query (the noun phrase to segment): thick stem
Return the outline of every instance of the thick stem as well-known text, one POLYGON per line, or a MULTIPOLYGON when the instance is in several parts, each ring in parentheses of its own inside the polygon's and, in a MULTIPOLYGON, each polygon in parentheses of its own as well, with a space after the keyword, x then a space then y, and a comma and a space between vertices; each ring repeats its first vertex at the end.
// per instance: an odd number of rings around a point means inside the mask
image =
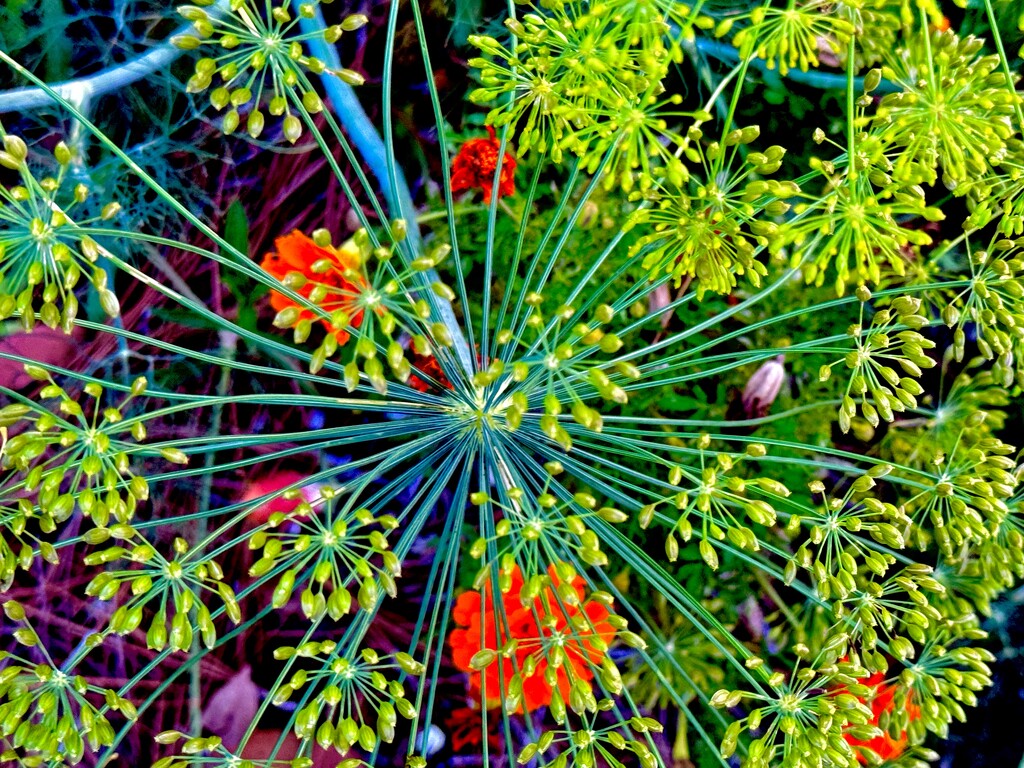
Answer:
MULTIPOLYGON (((352 143, 379 184, 393 216, 403 218, 408 224, 408 241, 413 253, 421 253, 422 239, 417 224, 417 213, 406 181, 400 167, 388 168, 388 148, 363 108, 352 87, 331 74, 323 74, 321 82, 339 120, 347 132, 352 143)), ((454 348, 467 375, 474 370, 469 348, 450 303, 437 298, 436 304, 445 325, 454 338, 454 348)), ((315 34, 306 40, 311 53, 327 65, 328 71, 341 68, 340 58, 335 47, 327 44, 321 35, 315 34)), ((313 18, 300 17, 300 27, 304 34, 323 32, 325 25, 321 11, 317 6, 313 18)), ((428 270, 427 279, 432 282, 438 279, 434 270, 428 270)))
MULTIPOLYGON (((56 84, 50 87, 61 97, 73 103, 80 103, 90 98, 118 91, 155 72, 167 69, 184 51, 171 44, 168 40, 140 56, 92 75, 56 84)), ((0 93, 0 113, 23 112, 53 104, 53 97, 41 88, 29 86, 0 93)), ((228 5, 227 0, 219 0, 216 4, 205 10, 209 16, 217 17, 224 13, 228 5)), ((189 33, 192 27, 191 22, 177 29, 172 36, 189 33)))

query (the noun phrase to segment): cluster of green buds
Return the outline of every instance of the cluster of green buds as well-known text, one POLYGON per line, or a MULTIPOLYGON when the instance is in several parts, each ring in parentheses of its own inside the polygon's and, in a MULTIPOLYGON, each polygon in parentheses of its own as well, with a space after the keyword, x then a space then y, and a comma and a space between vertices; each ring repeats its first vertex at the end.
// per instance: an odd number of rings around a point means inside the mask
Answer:
POLYGON ((989 665, 996 660, 990 650, 971 644, 986 639, 987 633, 970 623, 952 621, 938 628, 925 645, 919 657, 912 662, 904 660, 898 678, 898 693, 911 696, 920 709, 920 716, 916 721, 906 722, 902 719, 895 724, 906 727, 909 741, 922 741, 926 732, 945 735, 953 721, 963 722, 967 719, 963 706, 977 706, 977 692, 992 686, 992 672, 989 665))
MULTIPOLYGON (((987 540, 1010 513, 1009 502, 1018 484, 1015 462, 1010 456, 1016 449, 994 437, 971 438, 962 432, 949 455, 941 453, 935 456, 926 475, 929 487, 913 495, 904 505, 914 523, 907 540, 922 550, 934 543, 943 557, 949 559, 956 557, 963 547, 987 540)), ((984 419, 985 413, 978 411, 973 420, 984 419)))
MULTIPOLYGON (((37 506, 25 495, 21 478, 15 473, 9 472, 0 483, 0 591, 5 591, 12 585, 17 569, 28 571, 35 561, 37 553, 49 563, 59 562, 56 547, 38 535, 52 533, 56 528, 57 524, 70 515, 72 506, 65 510, 58 506, 58 517, 54 519, 53 512, 40 512, 37 506), (38 534, 31 527, 32 522, 40 530, 38 534)), ((4 467, 3 460, 7 448, 9 427, 20 422, 30 410, 25 405, 15 404, 0 408, 0 467, 4 467)))
POLYGON ((843 17, 829 0, 811 0, 800 4, 789 4, 785 9, 761 6, 754 9, 745 18, 727 17, 714 29, 716 36, 722 36, 732 29, 736 21, 747 22, 733 35, 732 43, 739 49, 741 57, 754 56, 765 61, 769 69, 777 69, 784 77, 792 67, 796 67, 805 72, 820 65, 819 56, 823 45, 829 46, 833 54, 839 54, 856 30, 855 24, 843 17))
POLYGON ((738 471, 745 461, 763 458, 767 453, 765 446, 758 443, 749 444, 744 454, 710 451, 711 437, 705 434, 696 443, 699 465, 695 468, 671 465, 667 479, 670 484, 682 488, 679 492, 643 506, 637 517, 642 528, 649 526, 658 512, 672 524, 665 540, 665 552, 669 562, 675 562, 679 557, 680 541, 688 543, 696 530, 692 516, 698 519, 699 552, 706 565, 716 571, 719 566, 719 556, 713 542, 727 540, 735 547, 753 552, 760 549, 759 539, 749 524, 770 527, 775 525, 777 514, 775 505, 788 497, 791 492, 780 481, 765 477, 746 479, 738 475, 738 471))
MULTIPOLYGON (((552 318, 546 318, 540 307, 544 297, 533 291, 525 296, 527 312, 523 325, 537 333, 532 341, 508 328, 499 331, 496 336, 499 345, 515 344, 526 349, 524 354, 511 365, 510 379, 516 386, 504 399, 503 407, 506 425, 512 431, 518 430, 525 416, 534 408, 543 405, 543 412, 538 421, 541 433, 567 451, 572 449, 572 438, 562 419, 563 405, 570 402, 568 417, 589 431, 600 432, 604 426, 600 411, 586 403, 586 397, 592 391, 605 401, 621 404, 628 403, 628 395, 621 383, 640 377, 640 370, 630 362, 620 360, 603 368, 601 362, 590 358, 598 354, 615 355, 623 346, 623 340, 609 327, 617 317, 614 308, 604 303, 596 307, 589 320, 584 321, 577 309, 570 305, 558 305, 552 318)), ((474 383, 481 387, 501 380, 505 367, 499 357, 488 370, 474 376, 474 383)), ((511 357, 516 353, 506 348, 502 357, 511 357)))
POLYGON ((896 561, 893 555, 877 546, 899 550, 906 546, 901 532, 911 521, 897 505, 877 499, 876 479, 886 476, 893 470, 892 465, 878 464, 849 484, 844 494, 825 497, 825 485, 817 479, 808 484, 811 494, 823 496, 821 507, 807 509, 790 516, 784 530, 794 541, 805 531, 806 537, 786 564, 783 575, 786 583, 792 583, 801 568, 812 576, 818 596, 825 601, 831 598, 845 599, 857 588, 857 577, 865 570, 881 578, 896 561))
MULTIPOLYGON (((793 265, 801 267, 807 282, 822 286, 827 274, 834 270, 836 292, 841 296, 849 283, 879 282, 888 272, 902 277, 906 272, 908 252, 932 244, 932 239, 925 231, 900 225, 903 220, 941 221, 945 216, 938 207, 928 205, 920 183, 927 180, 928 169, 899 155, 894 164, 892 147, 874 135, 858 131, 853 135, 852 156, 846 154, 851 146, 841 147, 818 128, 813 137, 818 144, 828 143, 843 153, 836 161, 811 157, 810 168, 821 176, 825 187, 821 194, 807 195, 793 206, 794 217, 781 226, 781 235, 772 246, 773 253, 788 249, 793 265)), ((856 103, 855 125, 866 121, 865 106, 873 103, 870 93, 880 82, 880 70, 874 69, 865 78, 865 91, 856 103)))
MULTIPOLYGON (((490 572, 488 555, 494 551, 505 565, 519 561, 528 562, 542 562, 548 552, 555 551, 555 547, 568 547, 586 564, 600 567, 608 564, 608 558, 601 548, 599 535, 588 525, 588 521, 595 518, 614 525, 628 521, 628 515, 617 508, 599 505, 597 500, 591 493, 577 492, 568 500, 560 500, 554 493, 545 492, 532 499, 519 487, 510 487, 505 493, 509 503, 503 504, 491 498, 484 492, 473 492, 470 497, 471 502, 479 505, 487 503, 502 513, 502 518, 495 523, 493 536, 478 538, 470 548, 470 556, 484 562, 476 583, 481 585, 490 572)), ((563 473, 561 462, 551 461, 544 464, 551 477, 563 473)), ((503 572, 509 572, 510 567, 502 567, 503 572)))
MULTIPOLYGON (((372 253, 380 262, 367 303, 367 313, 375 310, 381 338, 372 337, 373 319, 365 328, 360 328, 360 337, 353 360, 345 366, 345 384, 351 392, 358 373, 358 358, 363 357, 362 371, 379 394, 386 394, 387 386, 383 365, 376 353, 381 351, 391 373, 398 382, 405 384, 426 374, 418 368, 415 372, 407 354, 408 348, 419 358, 437 357, 442 373, 451 374, 455 340, 448 326, 440 319, 439 304, 455 300, 455 291, 439 278, 435 270, 445 262, 451 252, 451 246, 443 243, 406 263, 404 259, 398 266, 389 261, 406 238, 408 229, 404 219, 396 219, 390 226, 391 245, 378 247, 372 253), (407 346, 396 337, 402 332, 410 338, 407 346)), ((362 241, 365 231, 356 231, 355 240, 363 249, 367 247, 362 241)), ((450 375, 448 381, 457 381, 457 377, 450 375)))
POLYGON ((178 13, 193 24, 191 33, 174 36, 172 42, 180 48, 207 54, 196 61, 195 70, 187 85, 188 93, 200 93, 210 89, 210 101, 216 110, 228 109, 223 119, 223 131, 229 135, 238 128, 242 118, 239 110, 247 110, 245 129, 252 138, 258 138, 264 131, 266 119, 261 107, 267 101, 266 109, 271 117, 283 116, 282 133, 289 142, 295 143, 302 134, 302 122, 295 112, 318 113, 323 109, 322 101, 308 80, 307 74, 320 75, 329 72, 350 85, 361 85, 365 78, 350 69, 329 69, 325 63, 305 52, 304 43, 314 37, 335 45, 344 33, 359 29, 367 23, 367 17, 360 14, 349 16, 339 24, 308 32, 298 30, 301 18, 312 19, 317 14, 316 1, 297 4, 298 17, 294 16, 287 1, 274 6, 249 0, 233 0, 226 11, 217 6, 207 10, 200 6, 214 6, 214 0, 197 0, 197 4, 178 6, 178 13))
MULTIPOLYGON (((17 471, 21 481, 8 485, 8 490, 21 490, 30 498, 45 530, 50 531, 70 516, 76 506, 99 527, 106 526, 112 517, 123 524, 134 516, 137 505, 150 497, 146 479, 132 472, 131 456, 140 450, 137 444, 147 436, 142 417, 125 418, 125 409, 132 400, 145 392, 147 381, 142 377, 137 379, 118 404, 104 407, 104 388, 94 381, 84 384, 82 402, 55 383, 48 371, 36 365, 26 365, 25 370, 35 381, 46 382, 38 393, 41 400, 55 399, 59 401, 55 410, 22 403, 5 407, 6 420, 33 421, 7 441, 2 459, 4 465, 17 471)), ((179 449, 165 448, 159 451, 163 458, 176 463, 184 463, 188 460, 179 449)))
POLYGON ((868 70, 863 80, 863 93, 852 103, 851 128, 841 145, 819 128, 813 134, 814 143, 831 145, 839 154, 833 160, 811 157, 810 168, 822 177, 825 193, 809 196, 793 208, 796 217, 786 224, 778 247, 791 246, 793 263, 803 267, 807 281, 821 285, 830 266, 834 266, 836 292, 842 296, 848 283, 879 282, 887 272, 903 277, 909 264, 914 267, 917 249, 932 244, 927 232, 900 224, 921 219, 933 222, 945 217, 940 207, 927 205, 922 185, 932 185, 936 179, 935 168, 905 152, 871 129, 875 99, 872 93, 882 84, 882 69, 868 70))
POLYGON ((147 647, 159 651, 167 647, 174 651, 191 651, 195 627, 206 648, 214 647, 217 636, 213 615, 204 601, 204 594, 217 594, 227 616, 236 624, 241 621, 240 607, 232 589, 224 580, 224 572, 215 561, 196 556, 182 537, 173 540, 173 557, 168 559, 128 524, 119 523, 106 528, 97 528, 85 533, 85 542, 93 545, 112 544, 85 556, 84 564, 88 566, 111 566, 97 574, 86 587, 86 594, 101 600, 114 600, 127 587, 127 600, 114 611, 109 622, 109 632, 120 635, 130 634, 141 626, 148 608, 153 612, 146 634, 147 647))
POLYGON ((579 724, 567 721, 562 728, 545 730, 539 739, 530 742, 518 753, 517 764, 525 765, 542 756, 546 756, 544 764, 553 768, 597 768, 600 764, 625 765, 634 762, 643 768, 654 768, 660 764, 657 754, 648 744, 648 734, 663 732, 664 726, 654 718, 637 716, 607 724, 603 720, 618 707, 610 697, 597 700, 595 712, 586 712, 581 715, 579 724), (616 757, 616 753, 629 756, 623 761, 616 757))
POLYGON ((860 653, 864 664, 870 671, 885 671, 888 666, 887 657, 877 648, 881 642, 889 654, 901 659, 913 659, 917 652, 914 643, 924 643, 927 638, 926 631, 932 631, 946 619, 929 598, 933 595, 943 596, 946 588, 934 578, 932 568, 923 564, 912 564, 881 581, 872 580, 871 574, 860 573, 855 579, 854 588, 832 602, 832 614, 836 621, 822 646, 844 655, 855 649, 860 653))
POLYGON ((1008 504, 1008 513, 996 527, 989 537, 979 543, 975 550, 975 562, 967 564, 967 569, 975 572, 979 582, 983 599, 982 610, 1005 589, 1009 589, 1024 578, 1024 510, 1018 493, 1008 504))
MULTIPOLYGON (((183 742, 180 748, 180 754, 162 757, 153 763, 153 768, 197 768, 201 766, 221 766, 226 764, 243 768, 256 768, 256 764, 250 760, 241 760, 226 749, 218 736, 200 736, 190 737, 186 734, 175 730, 161 731, 153 739, 158 744, 167 745, 183 742)), ((293 762, 273 760, 263 764, 264 768, 291 768, 293 762)))
POLYGON ((325 615, 336 621, 352 610, 353 604, 350 586, 358 582, 356 605, 366 611, 375 611, 382 593, 394 598, 397 593, 396 578, 401 577, 401 561, 389 548, 387 534, 398 527, 398 521, 391 515, 375 516, 366 508, 352 509, 335 500, 340 492, 328 486, 320 486, 321 503, 300 502, 290 513, 274 512, 266 524, 249 537, 249 549, 262 550, 260 558, 250 568, 249 575, 257 578, 280 573, 270 603, 276 608, 284 608, 298 587, 302 612, 309 620, 319 622, 325 615))
MULTIPOLYGON (((832 13, 848 21, 856 32, 853 52, 858 71, 862 71, 879 63, 896 49, 898 38, 902 30, 912 23, 912 18, 908 18, 909 6, 899 4, 851 2, 839 2, 829 8, 832 13)), ((932 25, 941 23, 943 16, 934 3, 926 8, 932 25)), ((848 45, 837 53, 842 61, 849 53, 852 47, 848 45)), ((930 4, 926 3, 917 7, 924 8, 930 4)))
POLYGON ((884 96, 877 108, 872 129, 878 137, 901 151, 901 159, 941 171, 943 183, 956 194, 964 194, 996 164, 1006 152, 1007 142, 1014 133, 1013 118, 1015 103, 1019 98, 1001 68, 999 55, 979 56, 985 41, 969 36, 962 39, 951 31, 938 32, 922 28, 907 47, 897 49, 888 56, 882 69, 883 76, 901 87, 901 91, 884 96))
POLYGON ((98 214, 74 220, 72 215, 89 200, 90 188, 81 181, 72 185, 74 153, 61 141, 52 152, 59 171, 56 175, 37 178, 29 166, 29 150, 24 140, 14 134, 4 134, 0 165, 18 173, 22 183, 10 187, 0 183, 0 302, 0 320, 17 313, 26 331, 35 327, 37 306, 39 321, 51 328, 60 327, 69 334, 78 313, 79 303, 75 290, 84 274, 88 277, 106 314, 114 318, 120 311, 118 299, 108 287, 108 273, 97 264, 102 249, 88 233, 88 226, 115 218, 121 207, 115 202, 106 203, 98 214), (36 292, 41 294, 41 305, 36 302, 36 292))
POLYGON ((12 634, 13 639, 28 650, 31 659, 0 650, 0 738, 6 746, 0 753, 0 761, 27 767, 77 765, 82 761, 87 747, 92 753, 113 744, 116 734, 105 713, 116 712, 131 722, 137 719, 137 711, 133 704, 113 690, 92 685, 82 676, 68 674, 54 663, 27 619, 25 607, 11 599, 2 605, 7 619, 20 625, 12 634))
MULTIPOLYGON (((374 246, 366 229, 357 229, 352 238, 337 248, 332 248, 329 231, 322 229, 313 232, 313 240, 319 248, 330 249, 337 257, 319 259, 311 264, 309 274, 289 272, 281 282, 293 290, 308 289, 309 300, 329 313, 330 330, 312 355, 310 370, 315 373, 352 337, 351 354, 343 370, 344 385, 352 393, 359 385, 362 374, 379 395, 387 395, 389 375, 402 384, 426 374, 414 370, 407 354, 410 348, 420 358, 432 357, 453 347, 454 341, 448 326, 438 320, 437 302, 449 302, 456 297, 451 287, 438 279, 434 271, 451 253, 450 246, 443 244, 405 264, 404 259, 396 265, 394 257, 408 233, 406 221, 399 219, 390 224, 390 245, 374 246), (398 338, 404 334, 410 339, 407 346, 398 338)), ((277 327, 293 327, 296 344, 308 338, 312 323, 296 306, 282 309, 273 320, 277 327)))
MULTIPOLYGON (((518 19, 509 19, 504 23, 516 40, 511 48, 488 36, 474 35, 468 40, 488 58, 472 58, 470 65, 480 70, 481 87, 470 93, 471 101, 482 104, 503 100, 488 113, 487 123, 498 126, 521 124, 518 147, 521 154, 534 149, 560 163, 564 150, 583 155, 586 151, 591 128, 611 104, 613 110, 628 116, 631 109, 642 115, 653 107, 650 97, 658 94, 670 60, 662 35, 667 28, 657 13, 610 13, 606 6, 543 2, 544 10, 528 13, 518 19)), ((631 5, 654 8, 652 0, 642 0, 631 5)))
POLYGON ((768 270, 755 256, 759 249, 772 247, 780 233, 780 226, 772 220, 786 213, 791 205, 785 201, 800 193, 796 182, 767 180, 762 177, 775 173, 780 167, 786 149, 778 145, 768 147, 761 152, 748 152, 748 146, 761 134, 758 126, 735 128, 716 141, 704 142, 704 131, 695 125, 687 131, 685 157, 700 168, 698 173, 692 173, 681 163, 674 173, 672 167, 652 190, 653 204, 639 207, 627 223, 627 229, 642 225, 645 233, 631 246, 630 255, 644 251, 643 267, 654 272, 671 274, 678 284, 684 278, 693 279, 699 297, 707 292, 728 293, 737 285, 737 276, 745 275, 755 288, 768 270))
MULTIPOLYGON (((164 757, 153 763, 152 768, 201 768, 205 765, 209 768, 311 768, 315 765, 312 758, 304 757, 254 760, 241 757, 225 747, 221 738, 217 736, 191 736, 176 730, 169 730, 158 733, 153 739, 159 744, 169 745, 181 742, 178 754, 164 757)), ((338 762, 336 768, 370 768, 369 764, 358 758, 347 758, 338 762)))
POLYGON ((882 446, 887 459, 906 468, 931 472, 933 458, 953 452, 957 443, 962 440, 971 442, 998 434, 1004 429, 1007 421, 1006 411, 1010 398, 1006 388, 994 379, 991 369, 982 368, 963 372, 955 378, 952 385, 937 404, 933 413, 922 419, 909 419, 892 425, 883 439, 882 446))
POLYGON ((872 295, 865 286, 857 288, 857 296, 861 303, 861 321, 848 328, 847 335, 853 342, 853 348, 841 359, 820 367, 819 380, 823 382, 830 379, 836 366, 844 365, 850 372, 838 414, 840 427, 844 433, 849 431, 859 406, 863 418, 875 428, 881 421, 892 422, 896 414, 917 406, 916 397, 922 394, 923 388, 917 380, 925 369, 934 367, 937 363, 924 351, 935 347, 935 343, 922 335, 918 330, 930 323, 922 311, 921 298, 901 296, 893 300, 888 308, 875 311, 868 329, 863 328, 864 307, 872 295), (902 374, 894 366, 899 366, 902 374))
POLYGON ((591 113, 593 121, 576 129, 577 152, 582 158, 582 166, 590 175, 600 171, 604 175, 603 188, 610 190, 617 186, 622 192, 649 197, 654 193, 652 189, 659 179, 678 179, 686 173, 679 156, 688 146, 689 140, 677 132, 669 122, 680 123, 690 120, 700 123, 711 119, 710 113, 702 110, 691 112, 678 110, 683 98, 680 94, 664 95, 662 85, 653 82, 648 90, 635 98, 615 97, 609 102, 595 107, 591 113))
POLYGON ((996 236, 986 250, 976 251, 971 256, 971 281, 942 309, 942 318, 947 326, 954 329, 953 350, 957 361, 963 360, 967 343, 966 325, 972 322, 979 332, 976 341, 981 358, 992 362, 992 376, 1005 387, 1011 386, 1015 379, 1024 375, 1024 312, 1021 301, 1024 294, 1024 258, 1021 254, 1024 238, 1012 240, 996 236))
MULTIPOLYGON (((804 667, 798 666, 790 677, 779 671, 769 672, 761 658, 753 657, 747 660, 747 668, 763 672, 767 682, 755 691, 721 689, 711 697, 710 704, 717 708, 730 709, 743 705, 746 713, 728 725, 720 747, 722 756, 727 759, 735 753, 742 732, 746 730, 756 737, 748 743, 744 764, 757 768, 771 768, 781 765, 793 768, 819 768, 823 765, 847 766, 856 764, 857 760, 845 734, 866 740, 881 735, 881 730, 871 724, 872 712, 862 699, 869 691, 857 681, 868 674, 856 661, 826 661, 804 667)), ((797 647, 798 656, 805 656, 806 648, 797 647)))
POLYGON ((993 222, 1001 235, 1008 238, 1019 237, 1024 233, 1024 142, 1015 135, 1007 139, 1005 155, 986 177, 971 185, 966 196, 971 213, 965 221, 963 227, 967 232, 983 229, 993 222))
MULTIPOLYGON (((768 683, 754 692, 720 689, 711 699, 712 706, 729 709, 746 704, 747 714, 729 725, 721 746, 723 757, 733 753, 744 728, 757 738, 748 745, 746 761, 761 768, 782 764, 802 768, 825 765, 853 765, 878 756, 860 749, 855 755, 850 739, 863 743, 889 732, 912 746, 922 744, 928 732, 944 735, 953 719, 964 721, 963 707, 977 704, 976 693, 991 684, 990 652, 968 645, 986 636, 972 621, 958 620, 939 622, 930 630, 917 658, 894 649, 897 671, 881 682, 894 702, 902 702, 875 714, 866 702, 876 694, 876 685, 865 680, 872 671, 880 677, 890 669, 887 657, 876 651, 859 652, 835 638, 816 655, 807 645, 797 644, 793 649, 800 661, 816 658, 811 667, 798 666, 792 675, 766 671, 761 658, 748 659, 747 668, 764 671, 768 683)), ((903 753, 905 758, 928 758, 928 751, 915 746, 903 753)), ((923 571, 912 578, 921 579, 923 571)))
POLYGON ((369 648, 343 656, 334 640, 307 642, 296 647, 280 647, 273 652, 276 659, 316 659, 321 665, 315 670, 299 669, 274 694, 274 704, 282 704, 298 691, 306 689, 307 696, 304 704, 296 711, 293 728, 296 736, 303 740, 313 739, 324 749, 332 747, 343 756, 356 746, 372 754, 381 742, 390 743, 395 739, 398 716, 410 721, 417 716, 416 708, 408 698, 403 684, 397 678, 401 675, 422 676, 425 666, 406 653, 383 655, 369 648))
POLYGON ((59 561, 56 549, 51 543, 41 538, 27 526, 34 516, 32 504, 26 500, 15 498, 8 498, 8 489, 0 488, 3 499, 0 503, 0 591, 5 591, 10 588, 18 570, 28 571, 35 561, 37 550, 48 563, 54 563, 59 561))

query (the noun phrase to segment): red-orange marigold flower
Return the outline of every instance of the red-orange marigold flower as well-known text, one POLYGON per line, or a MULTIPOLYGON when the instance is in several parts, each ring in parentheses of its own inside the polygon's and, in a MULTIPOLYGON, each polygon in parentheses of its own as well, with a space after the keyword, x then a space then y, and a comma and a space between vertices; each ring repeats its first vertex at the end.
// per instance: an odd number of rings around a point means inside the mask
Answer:
MULTIPOLYGON (((445 375, 435 356, 431 355, 417 355, 413 357, 412 363, 413 369, 432 379, 439 385, 448 389, 453 389, 452 385, 445 375)), ((409 378, 407 382, 409 386, 421 392, 427 392, 432 388, 428 380, 421 378, 414 372, 409 378)))
MULTIPOLYGON (((452 708, 445 722, 449 735, 452 750, 456 755, 463 754, 467 747, 476 748, 483 746, 484 730, 482 714, 481 710, 471 706, 452 708)), ((489 720, 490 727, 486 733, 488 744, 491 750, 500 750, 500 733, 494 726, 496 722, 500 722, 500 713, 491 713, 489 720)))
MULTIPOLYGON (((549 665, 549 653, 560 645, 566 660, 556 669, 556 686, 563 700, 568 700, 570 686, 577 680, 590 681, 594 675, 591 665, 600 665, 605 653, 593 644, 598 639, 609 645, 615 634, 607 608, 595 601, 584 601, 584 589, 578 579, 572 584, 579 599, 579 605, 562 607, 550 586, 543 589, 538 597, 524 603, 520 595, 524 581, 517 567, 511 574, 511 587, 500 599, 508 622, 495 624, 495 609, 490 580, 486 583, 483 592, 469 590, 458 597, 453 610, 454 629, 449 638, 455 667, 469 674, 470 693, 482 700, 486 684, 486 707, 500 706, 504 696, 501 681, 507 684, 517 669, 522 671, 528 657, 532 657, 535 664, 533 673, 523 679, 523 694, 517 711, 531 711, 551 703, 553 691, 544 678, 549 665), (470 666, 471 659, 482 649, 500 650, 516 639, 515 660, 501 655, 481 673, 470 666)), ((559 581, 553 567, 548 570, 552 583, 557 586, 559 581)))
MULTIPOLYGON (((470 139, 463 144, 453 162, 451 178, 451 188, 453 195, 475 188, 481 189, 485 203, 490 204, 495 173, 498 163, 500 143, 496 138, 492 127, 486 126, 490 138, 470 139)), ((509 153, 505 152, 499 179, 498 197, 514 194, 514 174, 517 160, 509 153)))
MULTIPOLYGON (((357 297, 366 283, 359 271, 361 254, 353 243, 343 244, 340 248, 320 246, 302 232, 295 230, 289 234, 275 239, 275 252, 267 253, 260 265, 262 269, 282 282, 289 273, 298 272, 308 281, 294 292, 308 299, 317 285, 326 287, 326 295, 319 304, 328 314, 340 310, 349 315, 349 327, 358 328, 362 321, 362 310, 357 307, 357 297), (313 273, 312 266, 320 260, 327 260, 333 264, 325 273, 313 273)), ((281 292, 272 289, 269 302, 276 313, 290 307, 300 308, 299 319, 312 319, 317 316, 312 310, 302 307, 281 292)), ((345 330, 340 329, 334 332, 338 342, 343 345, 351 335, 345 330)), ((329 331, 333 328, 330 320, 322 319, 322 323, 329 331)))
MULTIPOLYGON (((894 759, 901 755, 907 746, 906 732, 901 733, 897 739, 886 732, 870 740, 859 740, 849 734, 843 734, 846 741, 855 748, 859 762, 866 765, 868 761, 864 754, 864 749, 869 749, 878 755, 883 761, 894 759)), ((873 715, 868 724, 877 726, 883 712, 893 712, 896 708, 896 694, 898 689, 896 685, 884 683, 885 677, 883 673, 877 672, 859 682, 874 689, 873 694, 860 701, 870 705, 873 715)), ((921 715, 920 709, 908 698, 905 703, 905 709, 909 720, 918 720, 921 715)))

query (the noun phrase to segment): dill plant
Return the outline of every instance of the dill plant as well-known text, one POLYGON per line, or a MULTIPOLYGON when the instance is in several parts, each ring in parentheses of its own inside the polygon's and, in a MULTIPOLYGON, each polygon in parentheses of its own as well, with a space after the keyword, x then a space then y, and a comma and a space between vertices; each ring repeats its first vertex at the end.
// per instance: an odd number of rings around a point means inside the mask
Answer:
MULTIPOLYGON (((787 766, 923 765, 991 679, 978 616, 1024 573, 1016 451, 1000 429, 1022 381, 1021 105, 1016 70, 990 2, 971 19, 987 39, 937 29, 942 10, 927 2, 769 3, 737 10, 643 0, 510 6, 502 34, 469 36, 478 86, 470 95, 497 133, 460 165, 460 188, 476 172, 486 207, 453 199, 451 133, 437 126, 442 192, 419 222, 400 169, 392 115, 399 4, 386 9, 381 142, 347 90, 364 76, 340 66, 334 46, 368 21, 355 15, 326 24, 317 3, 268 5, 239 0, 181 7, 186 27, 168 43, 195 56, 185 89, 221 113, 220 130, 322 153, 359 224, 352 232, 332 220, 278 241, 277 260, 255 261, 240 239, 176 198, 73 103, 3 51, 2 61, 65 110, 66 118, 164 205, 168 218, 130 227, 113 199, 79 216, 90 196, 88 157, 73 141, 49 153, 4 128, 0 311, 29 331, 41 325, 116 339, 122 362, 90 373, 4 351, 36 384, 3 392, 0 569, 7 628, 0 675, 0 760, 23 765, 308 766, 325 750, 339 766, 432 763, 431 726, 445 721, 453 677, 479 720, 478 753, 485 764, 654 766, 695 758, 703 765, 787 766), (202 729, 209 659, 230 659, 234 641, 267 626, 269 690, 236 744, 202 729), (837 92, 844 112, 781 143, 748 120, 750 82, 775 71, 837 92), (249 297, 269 289, 276 309, 256 327, 199 298, 162 255, 176 249, 249 297), (31 587, 71 572, 87 616, 70 644, 58 640, 31 587), (215 492, 228 476, 302 454, 318 465, 287 485, 240 501, 215 492), (187 321, 218 333, 179 339, 128 314, 123 298, 141 286, 187 321), (298 409, 321 412, 322 423, 282 432, 238 415, 298 409), (749 381, 764 412, 731 419, 717 391, 749 381), (245 756, 259 723, 278 712, 287 722, 268 755, 245 756), (131 642, 146 649, 143 661, 112 682, 101 662, 131 642), (772 610, 757 632, 741 627, 748 597, 772 610), (189 363, 176 378, 133 363, 158 358, 189 363), (177 710, 151 718, 170 690, 188 688, 177 710), (82 296, 99 302, 101 312, 79 313, 82 296), (183 487, 191 499, 184 516, 174 507, 183 487), (276 615, 298 630, 276 636, 276 615), (782 388, 787 369, 803 386, 782 388), (253 520, 273 501, 291 502, 253 520), (840 71, 821 71, 826 52, 840 71)), ((408 6, 425 72, 432 71, 420 4, 408 6)), ((439 92, 427 76, 435 119, 443 121, 439 92)))

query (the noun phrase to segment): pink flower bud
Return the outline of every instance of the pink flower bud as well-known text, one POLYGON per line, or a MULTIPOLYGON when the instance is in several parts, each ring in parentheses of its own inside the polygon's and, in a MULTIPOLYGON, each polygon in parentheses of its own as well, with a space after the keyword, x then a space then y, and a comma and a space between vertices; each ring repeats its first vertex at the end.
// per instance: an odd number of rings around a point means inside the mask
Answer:
MULTIPOLYGON (((276 512, 288 513, 293 511, 301 502, 305 501, 315 506, 320 502, 320 483, 312 483, 299 488, 300 497, 288 500, 281 495, 272 497, 251 511, 246 518, 251 525, 258 525, 266 522, 270 515, 276 512)), ((303 480, 307 476, 293 470, 281 470, 248 482, 242 501, 251 501, 277 491, 283 494, 285 489, 303 480)))
POLYGON ((748 418, 759 418, 766 415, 777 396, 786 377, 784 365, 784 355, 781 354, 761 365, 749 379, 743 391, 742 400, 743 409, 748 418))

